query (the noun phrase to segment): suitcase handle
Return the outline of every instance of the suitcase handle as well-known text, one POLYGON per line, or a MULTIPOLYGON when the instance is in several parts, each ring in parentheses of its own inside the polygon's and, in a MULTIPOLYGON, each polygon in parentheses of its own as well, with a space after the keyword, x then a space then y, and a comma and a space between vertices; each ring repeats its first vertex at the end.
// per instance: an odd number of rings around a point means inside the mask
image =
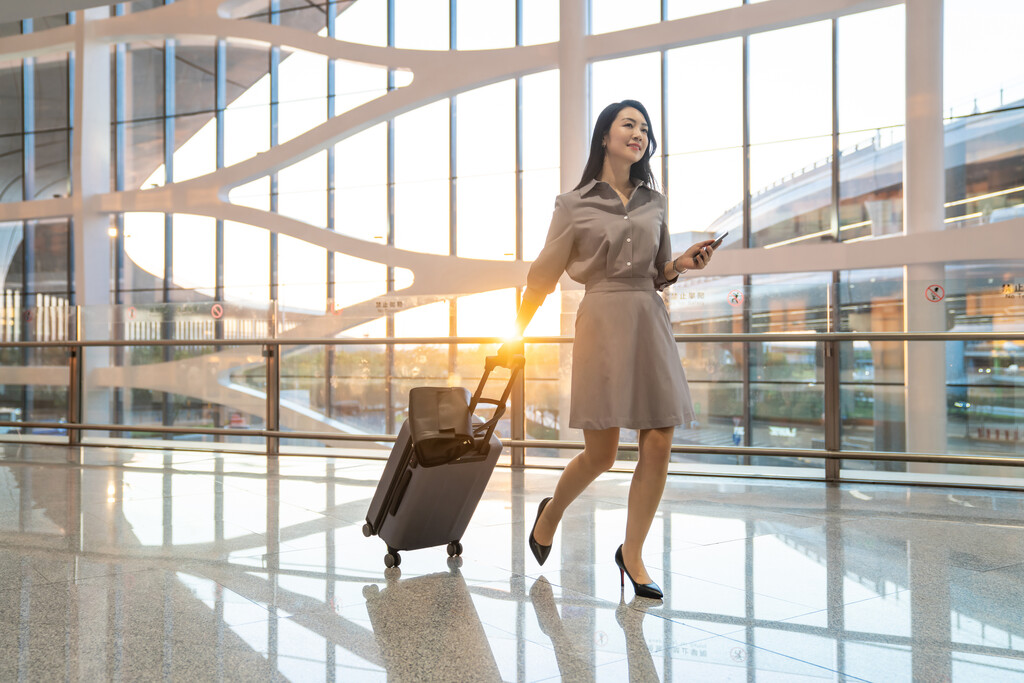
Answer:
POLYGON ((495 413, 490 419, 474 428, 474 436, 478 436, 482 431, 487 430, 477 449, 478 454, 486 454, 489 447, 489 443, 498 422, 505 412, 508 399, 515 381, 524 368, 525 364, 525 358, 522 354, 518 354, 505 358, 501 356, 489 356, 485 358, 485 371, 472 397, 469 408, 471 416, 479 404, 495 405, 495 413), (493 399, 483 398, 482 394, 490 374, 497 367, 508 367, 512 372, 500 399, 493 399))
POLYGON ((496 367, 503 367, 514 370, 521 369, 525 366, 525 356, 521 354, 517 354, 505 357, 499 355, 489 356, 485 357, 485 368, 488 373, 496 367))

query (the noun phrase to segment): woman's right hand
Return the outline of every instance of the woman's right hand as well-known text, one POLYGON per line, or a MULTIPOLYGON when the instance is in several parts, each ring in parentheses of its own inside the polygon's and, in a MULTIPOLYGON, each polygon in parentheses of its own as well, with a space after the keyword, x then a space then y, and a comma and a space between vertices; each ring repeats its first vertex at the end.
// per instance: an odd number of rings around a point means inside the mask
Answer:
POLYGON ((673 266, 679 273, 681 268, 689 270, 703 269, 710 260, 714 252, 713 244, 715 240, 707 240, 694 244, 675 260, 673 262, 673 266))

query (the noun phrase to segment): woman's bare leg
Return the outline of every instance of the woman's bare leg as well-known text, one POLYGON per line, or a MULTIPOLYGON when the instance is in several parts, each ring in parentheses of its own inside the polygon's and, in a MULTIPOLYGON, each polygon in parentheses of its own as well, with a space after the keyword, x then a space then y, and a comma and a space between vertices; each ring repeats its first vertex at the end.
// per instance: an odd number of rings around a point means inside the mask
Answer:
POLYGON ((553 498, 545 507, 542 515, 536 526, 534 537, 540 545, 550 545, 555 532, 565 510, 590 483, 614 464, 618 447, 619 427, 600 430, 584 430, 585 449, 574 457, 563 471, 554 491, 553 498))
POLYGON ((674 428, 641 430, 639 436, 639 455, 629 492, 626 534, 623 546, 623 558, 626 568, 637 583, 648 583, 653 581, 647 572, 642 559, 642 548, 661 500, 666 482, 672 439, 674 428))

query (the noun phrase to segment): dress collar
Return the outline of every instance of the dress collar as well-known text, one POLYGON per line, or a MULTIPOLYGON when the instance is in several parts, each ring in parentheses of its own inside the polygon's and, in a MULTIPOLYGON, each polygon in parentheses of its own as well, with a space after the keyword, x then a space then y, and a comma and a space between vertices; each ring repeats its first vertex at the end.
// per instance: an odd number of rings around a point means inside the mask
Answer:
MULTIPOLYGON (((595 190, 598 185, 607 185, 610 189, 610 185, 604 181, 600 181, 596 179, 592 179, 579 188, 581 196, 586 196, 595 190)), ((636 189, 644 188, 648 187, 646 183, 640 180, 636 189)))

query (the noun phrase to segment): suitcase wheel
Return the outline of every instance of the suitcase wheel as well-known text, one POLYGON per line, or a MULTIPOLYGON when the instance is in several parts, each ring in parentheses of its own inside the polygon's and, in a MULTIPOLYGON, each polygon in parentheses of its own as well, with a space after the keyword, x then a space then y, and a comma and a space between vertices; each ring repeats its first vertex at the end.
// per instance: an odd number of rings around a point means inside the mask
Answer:
POLYGON ((449 557, 453 557, 460 556, 463 552, 463 545, 458 541, 453 541, 448 544, 447 548, 447 552, 449 557))
POLYGON ((389 549, 389 552, 385 555, 384 560, 386 568, 398 567, 401 562, 401 557, 398 551, 389 549))
POLYGON ((362 532, 365 537, 369 537, 373 535, 373 531, 369 523, 364 523, 362 528, 362 532))

